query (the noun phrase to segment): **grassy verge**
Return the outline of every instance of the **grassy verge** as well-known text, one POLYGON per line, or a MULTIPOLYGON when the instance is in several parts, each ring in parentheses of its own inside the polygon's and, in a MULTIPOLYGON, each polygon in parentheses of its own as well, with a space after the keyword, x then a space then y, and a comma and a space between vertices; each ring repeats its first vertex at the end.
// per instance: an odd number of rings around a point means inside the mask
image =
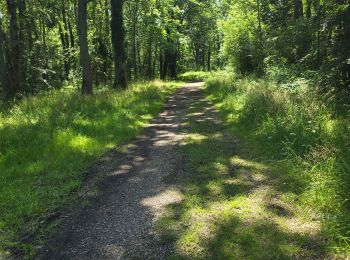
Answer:
MULTIPOLYGON (((319 223, 301 215, 297 208, 290 201, 291 192, 287 187, 283 190, 278 189, 284 183, 272 169, 268 163, 252 155, 251 147, 246 143, 236 140, 230 131, 231 123, 226 124, 218 121, 216 115, 205 100, 196 100, 190 109, 188 117, 190 118, 190 131, 180 148, 186 156, 188 169, 185 174, 179 175, 176 182, 183 196, 182 202, 170 206, 165 214, 158 223, 158 228, 163 237, 165 243, 173 243, 175 247, 175 253, 173 259, 298 259, 322 259, 326 254, 322 239, 319 233, 319 223)), ((222 94, 227 97, 229 92, 222 94)))
POLYGON ((154 116, 160 111, 165 99, 180 83, 172 83, 152 82, 133 84, 127 91, 117 92, 110 90, 102 90, 90 97, 83 97, 77 92, 68 90, 51 92, 25 99, 15 106, 0 114, 0 256, 8 254, 7 250, 20 250, 28 256, 32 255, 34 251, 32 244, 24 242, 25 236, 29 234, 37 234, 41 228, 40 223, 58 210, 71 202, 73 197, 72 191, 77 190, 80 186, 82 179, 81 172, 107 150, 134 137, 147 123, 154 116))
POLYGON ((349 113, 338 115, 336 110, 332 108, 332 102, 328 102, 306 84, 302 82, 288 87, 277 85, 267 80, 258 80, 246 78, 213 77, 207 81, 206 90, 208 94, 222 112, 223 118, 233 134, 245 142, 245 146, 249 148, 248 154, 266 164, 270 168, 276 182, 279 191, 283 193, 286 201, 298 209, 298 214, 306 219, 320 219, 322 236, 326 237, 328 249, 334 254, 345 258, 350 255, 350 138, 350 126, 349 113))

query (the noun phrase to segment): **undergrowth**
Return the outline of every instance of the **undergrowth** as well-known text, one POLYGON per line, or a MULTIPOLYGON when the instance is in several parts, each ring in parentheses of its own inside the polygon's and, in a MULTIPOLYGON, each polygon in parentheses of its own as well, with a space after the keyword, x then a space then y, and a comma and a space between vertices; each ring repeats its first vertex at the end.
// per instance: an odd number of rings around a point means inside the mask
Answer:
POLYGON ((77 91, 69 90, 54 91, 23 99, 17 104, 0 112, 0 255, 13 250, 22 252, 29 257, 34 253, 33 245, 25 239, 28 235, 37 234, 42 222, 49 216, 72 201, 72 192, 80 187, 82 180, 81 172, 107 150, 134 137, 161 108, 166 97, 174 90, 178 83, 146 82, 131 85, 128 90, 119 92, 105 89, 97 91, 93 96, 83 97, 77 91))
POLYGON ((301 214, 308 218, 321 219, 323 233, 327 240, 329 247, 334 253, 345 257, 350 254, 350 192, 350 123, 349 112, 340 114, 336 110, 331 95, 326 99, 304 80, 295 81, 291 84, 278 84, 266 79, 243 78, 232 76, 214 76, 207 80, 206 91, 215 104, 219 107, 226 122, 234 134, 250 144, 250 153, 254 156, 269 164, 281 185, 280 189, 288 190, 290 201, 299 207, 301 214))

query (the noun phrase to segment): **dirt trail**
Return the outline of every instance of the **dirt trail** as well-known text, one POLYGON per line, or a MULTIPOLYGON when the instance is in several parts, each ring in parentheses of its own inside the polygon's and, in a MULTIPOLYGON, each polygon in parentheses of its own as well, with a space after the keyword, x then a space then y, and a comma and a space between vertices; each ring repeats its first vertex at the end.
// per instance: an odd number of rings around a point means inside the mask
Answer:
POLYGON ((148 128, 131 143, 108 153, 95 165, 89 170, 89 174, 99 175, 102 180, 99 188, 103 193, 89 206, 85 207, 67 218, 54 236, 49 241, 48 246, 39 258, 44 259, 136 259, 154 258, 161 259, 171 252, 171 248, 165 244, 160 243, 160 239, 153 231, 154 224, 167 205, 180 201, 181 197, 173 186, 166 181, 167 177, 175 174, 182 170, 182 157, 177 148, 186 133, 187 109, 196 99, 202 96, 199 87, 204 83, 194 83, 181 88, 168 100, 162 113, 152 121, 148 128))

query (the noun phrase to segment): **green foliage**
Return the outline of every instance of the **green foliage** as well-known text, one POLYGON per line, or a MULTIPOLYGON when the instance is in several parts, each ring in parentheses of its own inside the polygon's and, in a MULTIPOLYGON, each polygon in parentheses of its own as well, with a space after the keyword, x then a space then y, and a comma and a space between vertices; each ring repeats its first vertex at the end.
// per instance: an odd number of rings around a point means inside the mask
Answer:
POLYGON ((69 89, 40 94, 35 97, 27 98, 0 115, 0 176, 1 184, 0 193, 0 253, 8 248, 23 250, 28 254, 33 253, 32 248, 23 241, 24 237, 28 235, 39 235, 38 231, 42 228, 41 222, 74 199, 72 192, 78 189, 82 180, 81 174, 83 170, 101 156, 103 152, 134 137, 161 108, 166 96, 173 91, 177 83, 146 82, 132 84, 127 91, 117 92, 105 89, 98 91, 94 96, 82 97, 75 91, 69 89))
POLYGON ((257 70, 260 60, 259 61, 260 55, 259 44, 259 40, 257 32, 258 31, 257 14, 256 12, 257 8, 255 1, 236 1, 230 5, 230 7, 227 18, 221 22, 222 30, 224 33, 224 44, 223 49, 225 56, 230 64, 234 66, 237 71, 244 74, 253 72, 257 70))
POLYGON ((341 256, 350 253, 349 243, 350 207, 348 196, 350 187, 349 168, 350 163, 349 141, 350 129, 349 112, 345 116, 339 116, 324 100, 319 94, 313 91, 305 81, 296 82, 293 86, 277 85, 268 80, 249 78, 236 78, 224 80, 220 77, 210 79, 207 84, 207 91, 222 110, 225 119, 234 133, 252 145, 251 151, 255 156, 259 156, 269 161, 274 173, 280 180, 280 189, 289 191, 291 200, 299 206, 302 212, 310 212, 321 217, 324 235, 329 239, 329 246, 341 256))
POLYGON ((282 67, 289 70, 293 70, 293 75, 304 76, 306 71, 318 71, 318 77, 314 78, 322 88, 329 90, 333 88, 339 91, 349 90, 350 78, 350 65, 346 64, 350 56, 350 48, 348 43, 350 39, 350 6, 348 2, 343 0, 337 1, 303 1, 299 0, 291 1, 270 1, 266 0, 246 1, 240 1, 224 0, 220 5, 222 14, 219 20, 220 28, 223 33, 223 51, 224 57, 229 64, 233 65, 236 71, 243 74, 260 72, 267 72, 275 67, 282 67))

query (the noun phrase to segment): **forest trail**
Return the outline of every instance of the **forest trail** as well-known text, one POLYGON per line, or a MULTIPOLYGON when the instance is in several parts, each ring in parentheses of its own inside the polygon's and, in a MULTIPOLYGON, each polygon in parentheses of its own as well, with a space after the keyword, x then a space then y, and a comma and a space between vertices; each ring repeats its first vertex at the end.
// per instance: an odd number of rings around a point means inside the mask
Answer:
POLYGON ((167 177, 176 174, 183 166, 182 157, 176 148, 184 137, 186 133, 187 109, 192 102, 201 96, 200 88, 204 83, 192 83, 178 90, 167 102, 162 113, 150 123, 149 127, 132 142, 108 153, 94 166, 89 170, 90 174, 103 174, 103 179, 100 185, 101 195, 96 201, 68 218, 59 230, 50 241, 46 253, 39 258, 46 259, 124 259, 147 258, 162 258, 170 253, 168 245, 160 245, 160 239, 153 231, 154 224, 167 205, 178 202, 181 198, 175 188, 167 181, 167 177))
POLYGON ((110 151, 88 170, 89 175, 98 175, 101 180, 99 188, 101 194, 88 205, 67 217, 57 233, 51 237, 45 250, 38 258, 45 259, 165 259, 169 256, 177 256, 181 258, 216 259, 248 258, 253 259, 321 259, 325 257, 323 244, 319 233, 320 227, 317 221, 308 221, 297 216, 292 205, 285 201, 285 194, 279 190, 279 184, 264 165, 241 156, 237 150, 239 142, 229 134, 212 103, 206 99, 201 89, 204 83, 192 83, 181 88, 169 98, 163 110, 134 141, 110 151))

